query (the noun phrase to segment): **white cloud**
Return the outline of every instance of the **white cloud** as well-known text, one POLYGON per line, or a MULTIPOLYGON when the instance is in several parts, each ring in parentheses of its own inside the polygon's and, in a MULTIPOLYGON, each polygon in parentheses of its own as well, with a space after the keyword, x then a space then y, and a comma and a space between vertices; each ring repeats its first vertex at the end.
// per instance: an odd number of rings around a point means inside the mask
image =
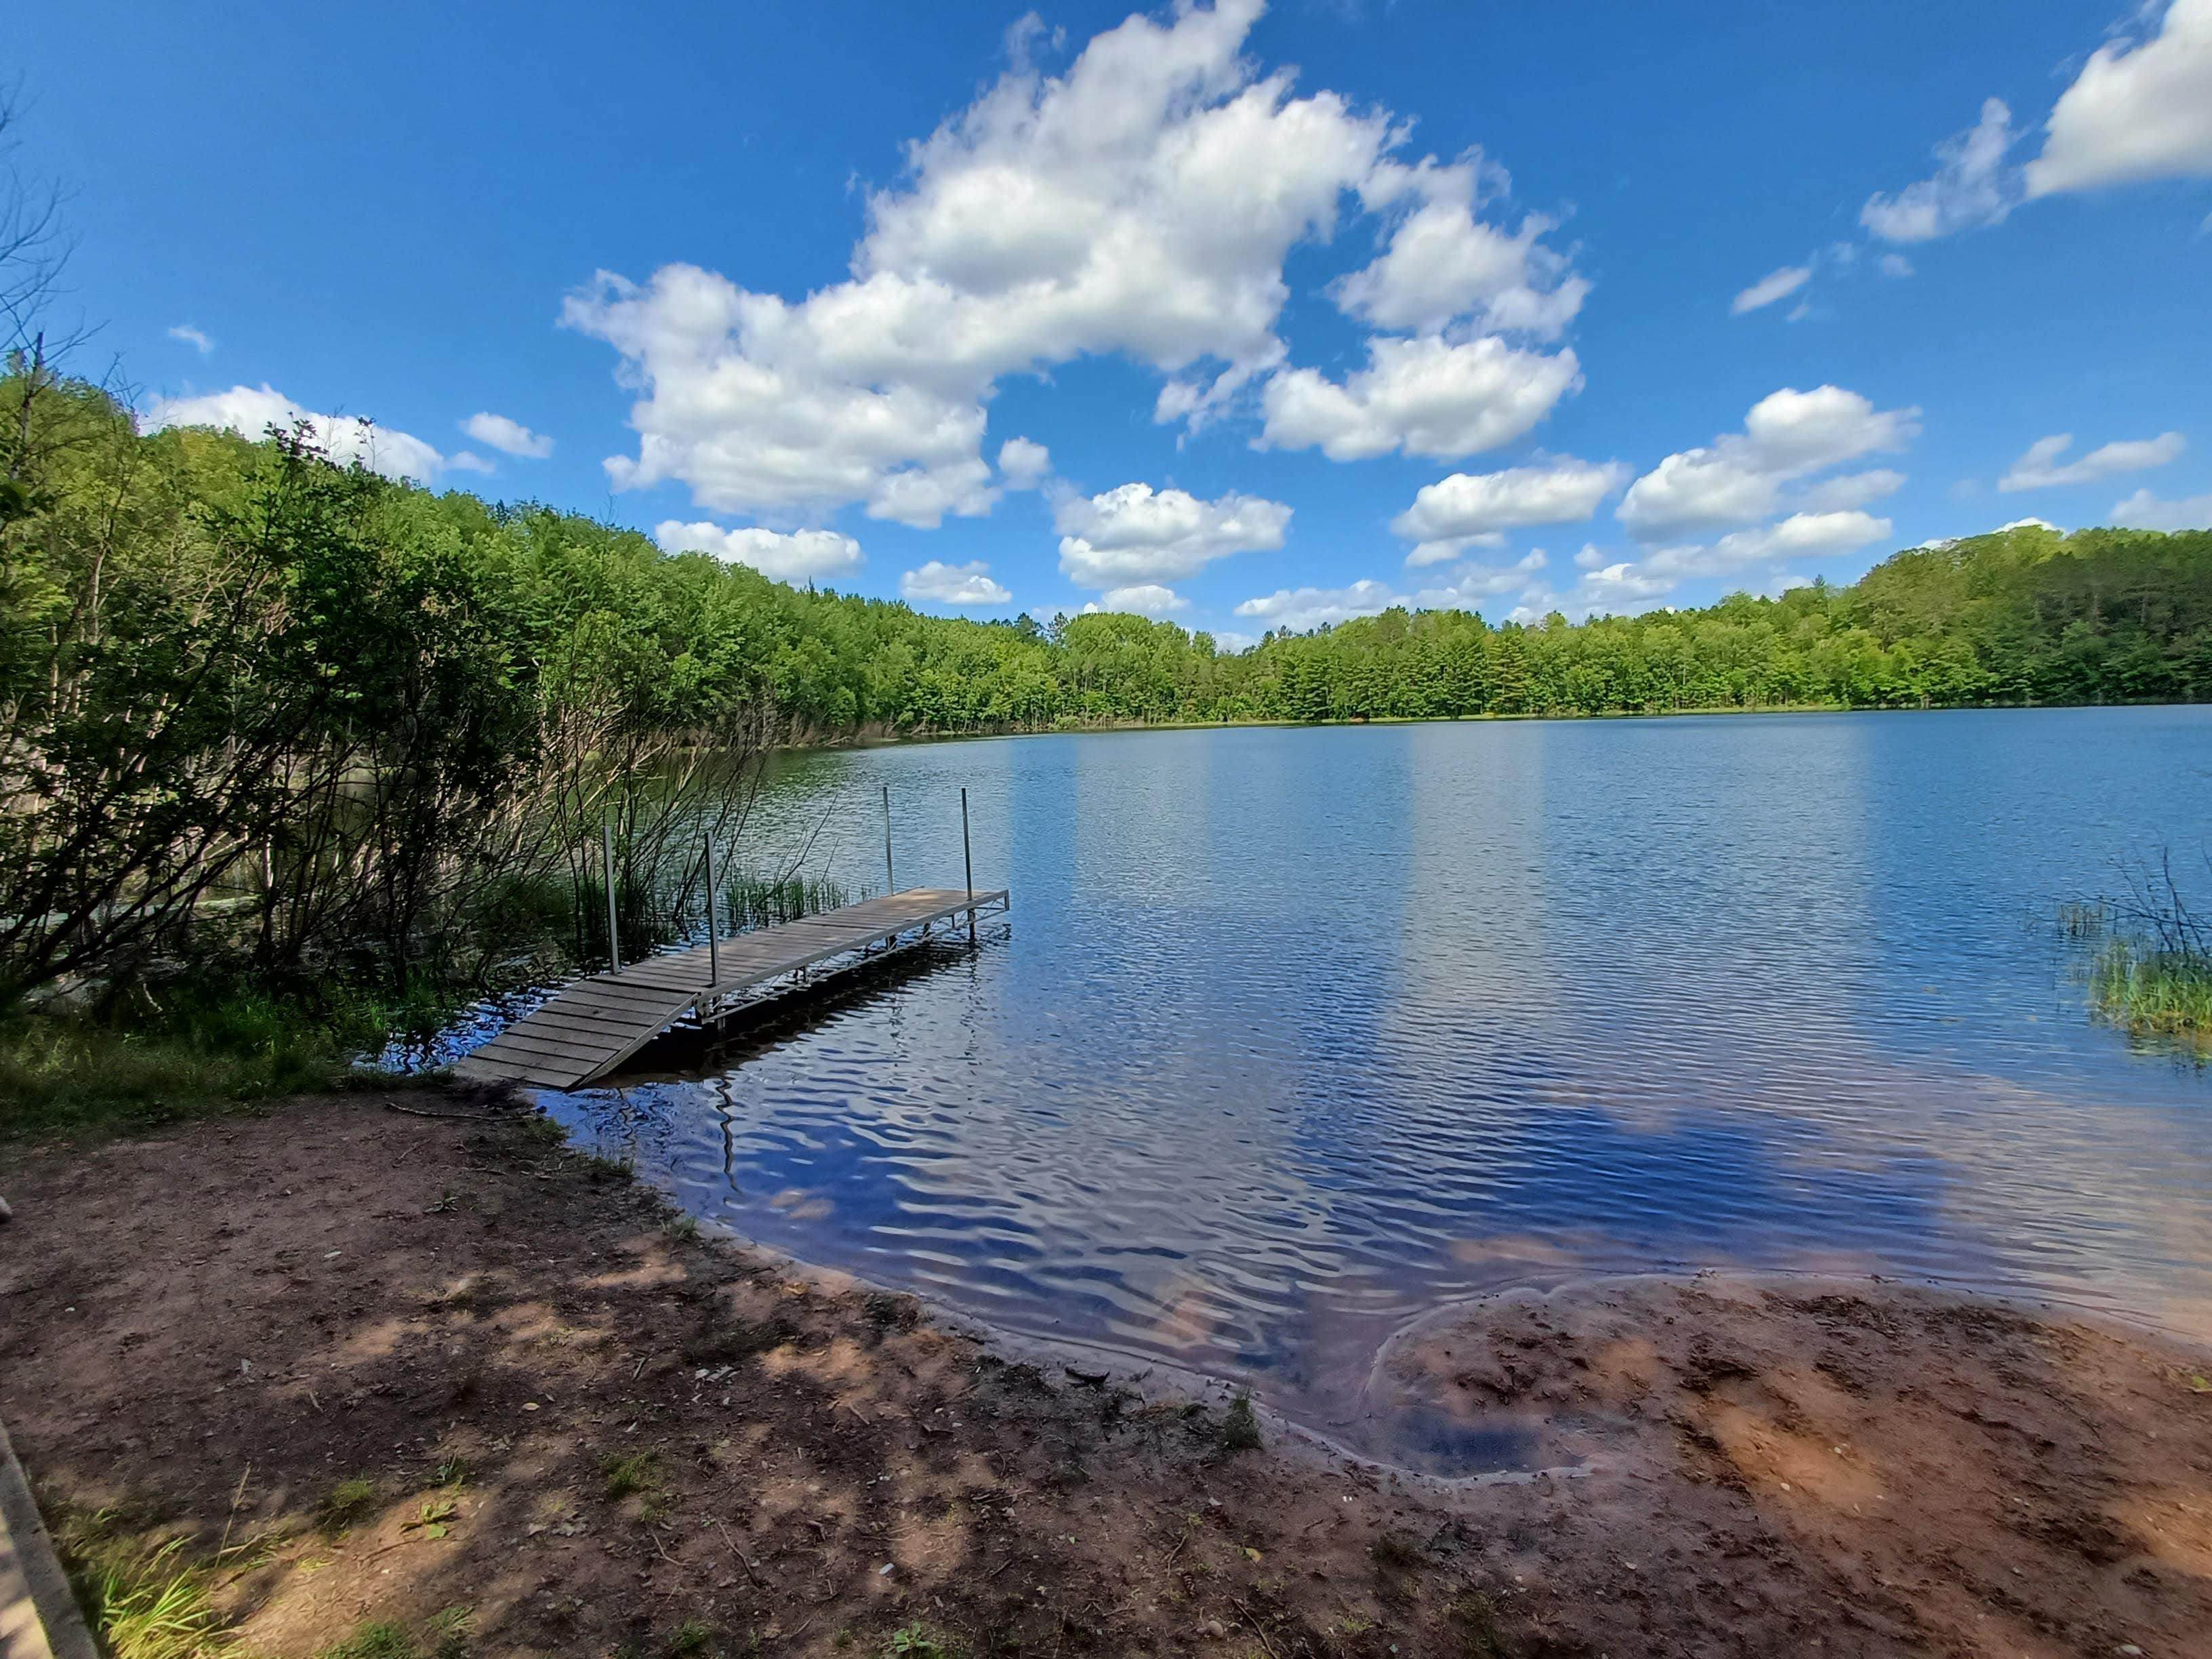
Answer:
POLYGON ((2137 489, 2134 494, 2114 506, 2110 515, 2112 524, 2124 526, 2169 531, 2212 528, 2212 492, 2178 500, 2156 498, 2148 488, 2137 489))
POLYGON ((2028 517, 2010 521, 2000 526, 1992 532, 2000 534, 2014 530, 2032 528, 2052 532, 2060 534, 2066 533, 2059 527, 2045 520, 2036 517, 2028 517))
POLYGON ((1326 624, 1332 625, 1358 617, 1378 614, 1404 602, 1387 584, 1364 578, 1340 589, 1323 589, 1311 586, 1279 590, 1270 595, 1244 600, 1235 607, 1235 615, 1260 622, 1268 629, 1302 633, 1326 624))
POLYGON ((1259 447, 1298 449, 1318 446, 1331 460, 1374 458, 1401 447, 1411 454, 1450 459, 1495 447, 1522 435, 1548 414, 1561 398, 1581 386, 1579 366, 1571 349, 1547 354, 1510 345, 1498 337, 1487 336, 1455 343, 1434 337, 1409 339, 1380 337, 1369 341, 1369 364, 1339 385, 1309 368, 1285 371, 1271 377, 1261 396, 1266 421, 1259 447))
POLYGON ((444 469, 450 471, 462 471, 489 475, 495 471, 495 466, 491 461, 468 450, 462 450, 446 457, 443 462, 444 469))
POLYGON ((795 584, 856 569, 864 562, 860 544, 851 537, 822 529, 785 533, 758 527, 726 529, 711 523, 668 520, 656 526, 655 539, 664 550, 673 552, 700 551, 727 562, 744 564, 773 579, 795 584))
POLYGON ((2048 119, 2044 149, 2026 168, 2027 190, 2031 198, 2163 177, 2212 175, 2212 0, 2171 0, 2157 34, 2146 40, 2118 40, 2098 49, 2060 98, 2048 119))
POLYGON ((1601 568, 1607 563, 1607 555, 1593 544, 1587 544, 1574 556, 1573 563, 1579 569, 1588 570, 1601 568))
POLYGON ((1504 175, 1472 159, 1447 167, 1381 164, 1362 191, 1370 204, 1410 204, 1394 228, 1384 252, 1370 264, 1340 279, 1331 290, 1343 312, 1382 329, 1434 334, 1464 317, 1491 331, 1554 338, 1578 312, 1590 284, 1571 273, 1566 258, 1543 246, 1540 239, 1555 226, 1544 216, 1529 214, 1512 233, 1478 218, 1482 185, 1490 179, 1504 186, 1504 175))
POLYGON ((288 430, 304 420, 312 427, 316 439, 333 461, 346 465, 356 462, 388 477, 428 483, 456 462, 465 467, 470 461, 450 461, 433 446, 405 432, 380 427, 362 419, 310 412, 265 383, 258 389, 240 384, 224 391, 190 398, 156 398, 145 415, 144 426, 149 431, 174 427, 213 427, 232 430, 258 441, 271 426, 288 430))
POLYGON ((1258 620, 1269 628, 1302 632, 1399 607, 1413 610, 1478 609, 1483 601, 1507 594, 1544 591, 1529 587, 1532 574, 1546 566, 1545 556, 1539 550, 1508 569, 1471 564, 1461 567, 1451 581, 1402 593, 1382 581, 1364 578, 1343 588, 1299 587, 1246 600, 1234 608, 1237 616, 1258 620))
POLYGON ((1939 167, 1931 178, 1907 186, 1893 197, 1877 193, 1863 206, 1859 222, 1877 238, 1891 242, 1914 243, 2003 221, 2021 198, 2018 174, 2004 167, 2005 156, 2018 136, 2011 130, 2009 108, 1999 99, 1986 100, 1978 125, 1936 146, 1939 167))
POLYGON ((1631 485, 1615 514, 1640 540, 1654 540, 1680 532, 1745 524, 1778 510, 1788 483, 1873 451, 1899 449, 1918 433, 1917 407, 1880 411, 1864 397, 1832 385, 1805 392, 1786 387, 1761 400, 1747 413, 1744 433, 1723 435, 1713 445, 1670 455, 1631 485))
POLYGON ((2150 440, 2110 442, 2068 464, 2059 459, 2073 442, 2071 434, 2053 434, 2036 441, 2013 465, 1996 487, 2003 492, 2093 483, 2107 477, 2167 465, 2182 453, 2186 445, 2180 433, 2169 431, 2150 440))
POLYGON ((1085 611, 1133 614, 1157 618, 1188 609, 1188 601, 1168 586, 1155 583, 1121 586, 1105 592, 1097 602, 1085 605, 1085 611))
POLYGON ((1261 642, 1259 636, 1234 630, 1218 629, 1211 631, 1211 637, 1214 640, 1218 652, 1232 654, 1240 653, 1249 650, 1261 642))
POLYGON ((933 560, 902 574, 901 595, 910 601, 928 601, 957 606, 1006 605, 1012 599, 1012 592, 988 575, 988 565, 980 560, 956 566, 933 560))
POLYGON ((171 326, 167 331, 168 337, 192 346, 203 356, 211 354, 215 344, 211 337, 198 327, 187 323, 171 326))
POLYGON ((1731 314, 1740 315, 1766 307, 1802 289, 1813 275, 1811 266, 1781 267, 1737 294, 1731 304, 1731 314))
POLYGON ((1051 471, 1050 453, 1047 447, 1024 437, 1016 437, 1001 445, 997 463, 1005 488, 1024 490, 1040 487, 1051 471))
POLYGON ((1216 559, 1242 551, 1279 549, 1292 512, 1287 505, 1232 493, 1208 502, 1176 488, 1155 491, 1148 484, 1133 482, 1091 497, 1069 496, 1055 508, 1055 527, 1060 532, 1060 568, 1081 586, 1121 588, 1191 576, 1216 559))
POLYGON ((1822 513, 1856 507, 1893 494, 1906 482, 1905 475, 1892 469, 1875 469, 1837 477, 1808 485, 1801 494, 1799 504, 1808 511, 1822 513))
POLYGON ((1456 473, 1419 490, 1413 506, 1392 521, 1396 534, 1419 541, 1406 562, 1415 567, 1445 562, 1474 542, 1496 543, 1503 531, 1511 528, 1589 519, 1605 495, 1626 481, 1630 469, 1619 463, 1591 463, 1566 457, 1547 465, 1515 468, 1488 474, 1456 473))
POLYGON ((1795 513, 1773 525, 1723 536, 1710 551, 1720 568, 1733 569, 1765 560, 1827 556, 1854 550, 1892 535, 1893 521, 1856 509, 1837 511, 1795 513))
POLYGON ((1885 252, 1878 258, 1877 266, 1881 275, 1891 279, 1902 279, 1914 276, 1914 268, 1911 261, 1904 255, 1894 252, 1885 252))
POLYGON ((477 412, 462 424, 467 436, 508 455, 526 459, 543 459, 550 455, 555 441, 549 436, 541 435, 506 416, 489 412, 477 412))
MULTIPOLYGON (((1408 130, 1386 111, 1356 111, 1334 92, 1295 96, 1289 70, 1263 75, 1243 51, 1260 0, 1222 0, 1158 21, 1139 15, 1091 40, 1062 75, 1040 74, 1019 49, 1009 70, 909 152, 903 179, 870 196, 849 277, 793 302, 688 264, 669 264, 641 285, 607 272, 566 302, 562 320, 614 345, 634 402, 637 451, 606 464, 618 489, 682 482, 703 507, 783 514, 861 502, 870 515, 921 526, 989 510, 1000 490, 981 456, 986 405, 999 380, 1093 354, 1123 354, 1169 376, 1155 414, 1199 422, 1285 359, 1275 325, 1289 295, 1283 261, 1296 245, 1332 236, 1347 202, 1386 215, 1452 170, 1393 160, 1408 130)), ((1571 358, 1526 364, 1464 359, 1424 453, 1454 453, 1525 429, 1576 377, 1571 358), (1469 399, 1509 404, 1509 415, 1478 421, 1469 399), (1527 413, 1528 379, 1549 385, 1527 413)), ((1468 289, 1486 319, 1535 333, 1569 310, 1570 280, 1535 247, 1536 221, 1513 234, 1522 280, 1501 268, 1468 289)), ((1413 280, 1377 272, 1350 301, 1389 315, 1413 314, 1413 280)), ((1397 432, 1379 392, 1352 399, 1361 423, 1397 432)))
POLYGON ((1619 562, 1589 571, 1578 583, 1573 602, 1585 615, 1594 611, 1624 615, 1649 607, 1680 585, 1676 579, 1661 575, 1628 562, 1619 562))

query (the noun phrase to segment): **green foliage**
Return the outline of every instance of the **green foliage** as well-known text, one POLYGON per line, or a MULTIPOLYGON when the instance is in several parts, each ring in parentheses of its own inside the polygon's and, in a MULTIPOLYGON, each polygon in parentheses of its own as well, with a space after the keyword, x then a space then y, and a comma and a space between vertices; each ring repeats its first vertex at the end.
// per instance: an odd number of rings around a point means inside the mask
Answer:
POLYGON ((360 1520, 374 1504, 378 1495, 375 1483, 367 1477, 356 1476, 339 1480, 325 1496, 319 1508, 320 1521, 325 1530, 334 1533, 343 1530, 360 1520))
POLYGON ((2092 1001, 2100 1018, 2136 1035, 2170 1038, 2201 1045, 2212 1045, 2212 957, 2193 951, 2170 951, 2148 947, 2136 939, 2108 939, 2094 961, 2089 980, 2092 1001))
POLYGON ((918 1621, 892 1632, 880 1650, 885 1659, 965 1659, 965 1650, 918 1621))
POLYGON ((75 1579, 90 1624, 113 1659, 210 1659, 226 1651, 230 1642, 222 1631, 222 1620, 210 1603, 205 1571, 180 1559, 181 1540, 173 1540, 137 1553, 125 1553, 99 1540, 74 1540, 80 1550, 90 1543, 89 1557, 75 1579))
POLYGON ((1239 1391, 1225 1410, 1221 1432, 1221 1443, 1226 1450, 1256 1450, 1262 1447, 1261 1431, 1249 1392, 1239 1391))
POLYGON ((420 1659, 420 1647, 413 1636, 404 1626, 386 1620, 362 1624, 349 1638, 323 1650, 318 1659, 420 1659))
POLYGON ((766 927, 844 907, 867 896, 866 890, 848 887, 831 878, 794 874, 780 877, 764 877, 740 874, 726 884, 726 917, 738 928, 766 927))
POLYGON ((657 1452, 646 1451, 624 1455, 611 1455, 601 1461, 605 1497, 610 1501, 617 1501, 633 1494, 653 1494, 659 1490, 661 1484, 660 1460, 657 1452))

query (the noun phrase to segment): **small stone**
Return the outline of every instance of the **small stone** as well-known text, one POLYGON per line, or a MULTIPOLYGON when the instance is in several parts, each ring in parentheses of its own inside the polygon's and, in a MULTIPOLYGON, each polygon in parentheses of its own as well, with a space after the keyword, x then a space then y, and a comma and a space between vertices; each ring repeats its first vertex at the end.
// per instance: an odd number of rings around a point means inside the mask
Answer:
POLYGON ((895 1571, 896 1563, 886 1563, 878 1570, 879 1577, 889 1577, 895 1571))
POLYGON ((1208 1619, 1201 1627, 1202 1633, 1212 1640, 1220 1640, 1225 1638, 1227 1632, 1225 1626, 1217 1619, 1208 1619))
POLYGON ((2120 1655, 2129 1656, 2129 1659, 2136 1659, 2143 1653, 2143 1650, 2138 1645, 2131 1644, 2119 1645, 2116 1651, 2120 1655))
POLYGON ((523 1404, 521 1409, 526 1412, 534 1413, 540 1409, 539 1402, 533 1401, 527 1401, 523 1404))

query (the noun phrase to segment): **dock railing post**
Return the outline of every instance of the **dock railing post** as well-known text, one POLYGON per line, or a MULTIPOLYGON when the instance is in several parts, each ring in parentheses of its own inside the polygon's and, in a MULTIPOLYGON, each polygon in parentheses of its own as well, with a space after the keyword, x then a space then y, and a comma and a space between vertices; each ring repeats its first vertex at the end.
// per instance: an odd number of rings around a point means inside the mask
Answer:
POLYGON ((890 811, 887 782, 883 786, 882 795, 884 811, 886 878, 886 897, 896 892, 893 869, 890 811))
POLYGON ((611 972, 619 972, 621 966, 619 950, 612 816, 611 806, 603 818, 603 864, 610 941, 611 972))
POLYGON ((712 851, 713 836, 710 832, 703 842, 703 851, 710 987, 720 983, 717 909, 718 899, 712 851))
POLYGON ((963 829, 963 856, 968 904, 968 917, 971 947, 976 944, 976 920, 974 901, 972 850, 969 831, 967 788, 963 787, 960 793, 963 829))

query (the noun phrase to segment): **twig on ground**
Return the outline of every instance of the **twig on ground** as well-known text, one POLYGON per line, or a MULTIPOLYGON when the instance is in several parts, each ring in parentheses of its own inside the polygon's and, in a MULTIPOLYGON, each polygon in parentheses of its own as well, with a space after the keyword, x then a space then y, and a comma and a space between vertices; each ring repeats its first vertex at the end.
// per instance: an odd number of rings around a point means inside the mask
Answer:
POLYGON ((1259 1637, 1262 1645, 1272 1659, 1276 1659, 1275 1651, 1264 1629, 1242 1601, 1233 1595, 1229 1598, 1231 1603, 1259 1637))
POLYGON ((709 1516, 711 1522, 722 1536, 727 1547, 744 1569, 749 1577, 757 1587, 766 1589, 767 1585, 751 1562, 737 1546, 720 1518, 709 1516))
POLYGON ((388 1100, 384 1103, 386 1109, 394 1112, 422 1118, 442 1119, 471 1121, 500 1121, 500 1115, 447 1112, 429 1110, 404 1106, 388 1100))

